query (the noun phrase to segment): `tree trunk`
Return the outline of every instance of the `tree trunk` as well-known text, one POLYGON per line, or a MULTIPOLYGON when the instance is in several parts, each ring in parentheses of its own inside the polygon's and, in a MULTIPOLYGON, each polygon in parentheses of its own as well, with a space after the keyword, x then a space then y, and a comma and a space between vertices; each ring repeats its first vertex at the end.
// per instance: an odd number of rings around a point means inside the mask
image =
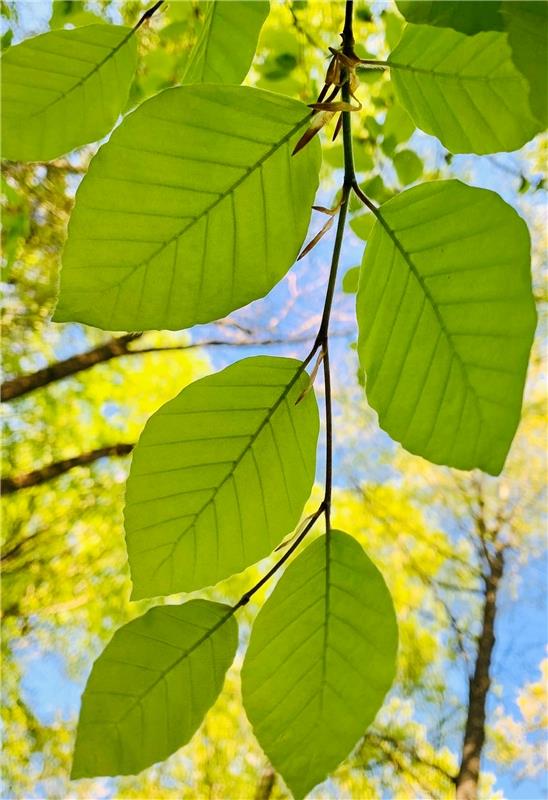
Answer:
POLYGON ((459 773, 456 779, 456 800, 477 800, 481 756, 485 741, 486 703, 491 683, 490 670, 491 660, 495 642, 495 624, 497 608, 497 594, 504 567, 504 551, 498 546, 495 553, 489 560, 489 571, 485 578, 484 603, 482 625, 478 641, 473 675, 469 681, 469 690, 468 711, 459 773))

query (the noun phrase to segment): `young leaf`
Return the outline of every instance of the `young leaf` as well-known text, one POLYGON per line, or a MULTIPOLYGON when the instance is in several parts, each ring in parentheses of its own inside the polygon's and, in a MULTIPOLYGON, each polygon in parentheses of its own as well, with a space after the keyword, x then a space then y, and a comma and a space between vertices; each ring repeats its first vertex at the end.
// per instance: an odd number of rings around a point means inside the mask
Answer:
POLYGON ((234 0, 230 3, 213 0, 204 4, 205 8, 205 19, 197 42, 191 53, 182 81, 184 83, 206 83, 239 84, 245 77, 252 62, 261 28, 268 15, 270 8, 270 3, 258 0, 254 2, 234 0))
POLYGON ((538 130, 538 124, 530 113, 527 82, 513 64, 511 52, 505 34, 496 32, 479 33, 472 38, 448 28, 408 25, 399 43, 390 56, 391 74, 399 100, 419 128, 436 136, 452 153, 490 153, 517 149, 531 139, 538 130))
POLYGON ((126 27, 98 24, 70 30, 52 31, 30 39, 10 48, 2 58, 2 154, 4 158, 27 161, 50 160, 87 143, 97 140, 110 131, 125 105, 136 66, 136 41, 132 30, 126 27))
POLYGON ((523 389, 536 318, 531 286, 529 235, 524 221, 497 194, 452 180, 423 184, 402 193, 383 206, 365 252, 357 300, 360 361, 367 374, 367 394, 370 405, 378 412, 380 425, 407 449, 436 463, 466 469, 478 467, 494 475, 500 472, 519 421, 523 389))
POLYGON ((54 317, 57 321, 78 320, 106 329, 140 330, 153 329, 178 329, 216 319, 266 294, 293 264, 305 236, 318 180, 320 149, 316 141, 297 157, 291 158, 292 148, 310 114, 304 104, 263 90, 237 86, 194 85, 169 89, 147 101, 127 117, 98 152, 78 190, 63 259, 59 302, 54 317))
POLYGON ((190 740, 222 689, 226 672, 233 660, 238 640, 237 625, 229 606, 202 600, 194 600, 179 606, 169 605, 154 608, 120 628, 95 663, 83 695, 71 778, 135 774, 155 763, 165 759, 190 740))
POLYGON ((128 482, 125 514, 126 536, 135 598, 194 590, 217 582, 240 571, 269 554, 297 524, 313 484, 319 423, 314 391, 310 391, 296 404, 310 380, 298 360, 272 357, 255 357, 242 360, 189 386, 150 418, 135 450, 128 482))
POLYGON ((423 163, 419 156, 412 150, 402 150, 393 155, 393 163, 400 182, 404 186, 412 183, 416 181, 421 177, 423 170, 423 163))
POLYGON ((357 292, 359 282, 360 268, 359 266, 354 266, 349 269, 344 275, 342 281, 342 288, 345 293, 353 294, 357 292))
POLYGON ((548 44, 546 34, 548 27, 548 4, 544 2, 533 2, 526 0, 519 2, 509 2, 505 0, 502 4, 502 13, 514 62, 520 71, 527 79, 530 89, 530 103, 533 113, 544 128, 548 123, 548 44))
POLYGON ((373 214, 369 212, 353 217, 350 222, 350 228, 359 238, 365 241, 369 238, 372 229, 375 221, 373 214))
POLYGON ((323 535, 307 548, 287 569, 255 620, 242 672, 242 689, 244 705, 260 744, 295 796, 303 797, 345 758, 373 720, 395 675, 397 644, 397 624, 391 597, 380 573, 354 538, 345 533, 333 530, 329 539, 323 535))
POLYGON ((504 25, 501 13, 501 2, 497 0, 445 0, 441 2, 437 0, 396 0, 398 9, 408 22, 452 28, 465 34, 472 35, 483 31, 498 30, 503 30, 504 25))

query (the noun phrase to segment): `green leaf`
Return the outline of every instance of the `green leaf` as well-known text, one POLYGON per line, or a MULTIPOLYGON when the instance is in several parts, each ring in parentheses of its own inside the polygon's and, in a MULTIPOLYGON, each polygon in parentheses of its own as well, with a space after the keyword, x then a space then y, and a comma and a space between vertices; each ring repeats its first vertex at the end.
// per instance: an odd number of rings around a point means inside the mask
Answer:
POLYGON ((448 28, 438 29, 428 26, 407 25, 399 44, 390 56, 391 76, 399 100, 409 113, 418 127, 435 136, 453 153, 490 153, 517 149, 533 137, 538 126, 529 109, 527 82, 513 64, 511 52, 504 34, 496 32, 479 33, 472 38, 448 28))
POLYGON ((78 147, 98 139, 110 131, 125 105, 136 66, 136 42, 132 30, 126 27, 98 24, 69 30, 53 31, 27 40, 10 48, 2 57, 2 99, 3 157, 14 160, 50 160, 78 147))
POLYGON ((182 82, 189 83, 239 84, 245 78, 254 56, 261 27, 269 14, 270 4, 259 0, 248 2, 214 0, 203 4, 205 8, 205 18, 199 38, 190 55, 182 82))
POLYGON ((416 181, 421 177, 423 170, 423 163, 419 156, 412 150, 402 150, 394 155, 393 159, 393 163, 400 182, 404 186, 412 183, 416 181))
POLYGON ((360 271, 361 271, 359 266, 355 266, 347 270, 343 277, 342 282, 342 288, 345 293, 353 294, 357 292, 359 280, 360 271))
POLYGON ((127 544, 135 598, 193 590, 212 584, 244 569, 269 554, 297 524, 314 481, 319 420, 313 389, 296 402, 311 383, 299 360, 271 357, 252 357, 236 363, 189 386, 150 418, 135 450, 127 486, 125 517, 127 544))
POLYGON ((357 300, 360 361, 367 374, 367 394, 370 405, 378 412, 381 427, 408 450, 437 463, 464 469, 480 468, 492 474, 500 473, 519 421, 523 390, 536 319, 531 286, 529 235, 524 221, 497 194, 452 180, 424 184, 405 191, 380 208, 379 217, 365 252, 357 300))
POLYGON ((245 709, 261 746, 296 798, 303 797, 345 758, 373 720, 395 675, 397 644, 397 625, 391 597, 380 573, 353 537, 333 530, 330 537, 321 536, 292 562, 256 618, 242 671, 242 692, 245 709))
POLYGON ((190 740, 222 689, 226 672, 233 660, 238 642, 237 625, 230 606, 201 600, 194 600, 179 606, 169 605, 154 608, 120 628, 95 663, 83 695, 71 778, 135 774, 155 763, 165 759, 190 740))
POLYGON ((415 125, 405 110, 400 104, 396 103, 388 109, 383 128, 384 140, 392 138, 398 143, 402 143, 408 140, 415 130, 415 125))
POLYGON ((294 158, 290 153, 311 113, 304 104, 279 95, 248 87, 197 85, 169 89, 147 101, 125 119, 95 156, 78 190, 64 253, 56 321, 76 320, 111 330, 179 329, 216 319, 266 294, 294 263, 305 237, 318 180, 320 149, 317 139, 294 158))
POLYGON ((514 62, 520 71, 528 81, 530 89, 530 105, 535 116, 544 128, 548 123, 548 46, 546 34, 548 26, 548 4, 544 2, 531 2, 527 0, 518 2, 502 2, 502 13, 514 62))
POLYGON ((350 226, 353 232, 361 239, 365 241, 368 239, 374 224, 375 218, 372 213, 366 213, 352 218, 350 222, 350 226))
POLYGON ((396 4, 399 10, 408 22, 452 28, 465 34, 471 35, 482 31, 503 30, 504 26, 501 14, 501 3, 497 0, 446 0, 442 2, 435 0, 396 0, 396 4))
POLYGON ((375 176, 361 184, 362 189, 368 197, 376 200, 380 203, 387 201, 392 196, 394 192, 387 188, 381 176, 376 174, 375 176))

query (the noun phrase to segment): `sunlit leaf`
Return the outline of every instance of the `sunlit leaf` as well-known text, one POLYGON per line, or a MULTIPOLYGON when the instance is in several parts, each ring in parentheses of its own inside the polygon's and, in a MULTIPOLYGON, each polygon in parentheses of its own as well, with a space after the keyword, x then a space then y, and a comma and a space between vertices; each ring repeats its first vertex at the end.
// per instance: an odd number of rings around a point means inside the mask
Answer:
POLYGON ((205 9, 205 16, 200 36, 190 55, 188 63, 182 79, 182 83, 210 83, 239 84, 245 77, 252 62, 261 28, 269 12, 270 4, 261 0, 222 2, 214 0, 202 4, 205 9))
POLYGON ((242 691, 245 708, 260 744, 295 796, 303 797, 345 758, 373 720, 395 675, 397 644, 397 624, 390 594, 380 573, 354 538, 340 531, 332 531, 329 538, 322 536, 306 549, 287 569, 256 619, 242 670, 242 691))
POLYGON ((361 214, 352 218, 350 222, 350 226, 353 232, 360 238, 365 241, 368 239, 376 219, 372 213, 364 213, 366 214, 361 214))
POLYGON ((120 26, 98 24, 69 30, 52 31, 27 40, 18 45, 10 47, 2 57, 2 155, 6 158, 25 161, 50 160, 75 148, 98 139, 110 131, 125 106, 136 65, 136 40, 131 29, 120 26))
POLYGON ((389 58, 392 67, 391 74, 399 100, 419 128, 436 136, 453 153, 489 153, 516 150, 533 137, 539 127, 529 111, 528 84, 512 62, 512 55, 505 34, 497 32, 480 33, 471 37, 448 28, 408 25, 398 45, 389 58))
POLYGON ((229 606, 202 600, 194 600, 179 606, 169 605, 154 608, 120 628, 95 663, 83 696, 72 770, 72 778, 135 774, 155 763, 165 759, 190 740, 222 689, 226 672, 233 660, 238 640, 237 625, 229 606))
POLYGON ((367 394, 370 405, 378 412, 380 425, 407 449, 432 461, 463 469, 480 468, 494 475, 501 471, 519 420, 523 389, 536 318, 531 286, 529 235, 524 221, 492 191, 468 187, 456 180, 426 183, 406 191, 383 206, 365 252, 357 300, 360 360, 367 374, 367 394))
POLYGON ((530 105, 535 116, 545 127, 548 123, 548 39, 546 33, 548 29, 548 4, 544 2, 532 2, 528 0, 521 0, 517 2, 502 2, 502 14, 508 34, 508 39, 515 64, 528 81, 530 89, 530 105))
POLYGON ((412 150, 401 150, 393 156, 393 163, 400 182, 404 186, 412 183, 416 181, 421 177, 423 170, 423 163, 419 156, 412 150))
POLYGON ((497 0, 442 0, 397 0, 396 5, 403 16, 411 23, 424 24, 452 28, 463 33, 470 35, 483 31, 502 30, 504 26, 501 14, 501 2, 497 0))
POLYGON ((345 293, 353 294, 357 292, 359 281, 360 269, 359 265, 351 268, 344 274, 342 281, 342 288, 345 293))
POLYGON ((216 319, 266 294, 294 263, 306 233, 319 172, 319 143, 314 141, 301 155, 291 158, 291 150, 309 116, 309 110, 300 102, 254 88, 228 86, 196 85, 173 88, 153 97, 128 116, 98 152, 78 190, 64 253, 56 321, 76 320, 113 330, 178 329, 216 319))
POLYGON ((192 590, 216 583, 268 555, 297 524, 314 480, 319 421, 314 391, 310 391, 296 404, 310 380, 297 360, 271 357, 254 357, 237 362, 222 371, 191 384, 150 418, 135 450, 127 487, 125 518, 128 551, 135 598, 192 590))

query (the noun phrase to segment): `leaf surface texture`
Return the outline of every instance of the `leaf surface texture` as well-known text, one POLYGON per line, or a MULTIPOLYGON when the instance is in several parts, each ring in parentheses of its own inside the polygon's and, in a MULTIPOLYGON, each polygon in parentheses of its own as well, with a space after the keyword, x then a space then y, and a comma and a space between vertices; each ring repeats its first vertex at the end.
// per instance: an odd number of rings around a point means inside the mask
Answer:
POLYGON ((318 142, 291 159, 292 147, 310 113, 305 104, 258 89, 235 86, 192 85, 170 89, 150 99, 129 115, 95 156, 78 191, 63 257, 60 293, 55 319, 59 321, 75 320, 112 330, 179 329, 214 320, 268 293, 293 264, 306 233, 318 179, 320 155, 318 142))
POLYGON ((494 31, 468 36, 451 29, 417 25, 407 25, 399 43, 390 56, 391 75, 398 98, 419 128, 435 136, 453 153, 491 153, 518 149, 533 137, 539 127, 530 112, 527 83, 513 63, 511 51, 505 34, 494 31))
POLYGON ((464 469, 478 467, 492 474, 500 473, 520 418, 523 389, 536 320, 531 284, 529 235, 524 221, 499 196, 491 191, 469 187, 457 181, 438 181, 409 189, 382 206, 363 260, 357 302, 360 359, 367 376, 367 398, 379 415, 380 426, 409 450, 434 462, 464 469))
POLYGON ((270 9, 270 3, 259 0, 253 2, 234 0, 227 2, 223 0, 215 0, 204 4, 205 16, 202 30, 192 51, 183 78, 183 83, 200 83, 239 84, 245 78, 254 56, 260 31, 270 9))
POLYGON ((261 746, 296 798, 303 797, 345 758, 374 718, 394 678, 397 647, 397 624, 390 594, 380 573, 354 538, 342 532, 332 531, 330 539, 322 535, 291 563, 259 613, 254 624, 242 672, 242 690, 245 709, 261 746))
POLYGON ((52 31, 32 38, 8 49, 2 59, 2 154, 4 158, 27 161, 50 160, 83 145, 96 140, 108 133, 125 107, 136 66, 136 41, 131 29, 123 26, 97 24, 69 30, 52 31))
POLYGON ((203 600, 194 600, 179 606, 169 605, 154 608, 120 628, 95 663, 83 696, 71 778, 136 774, 150 765, 165 759, 190 740, 222 689, 226 672, 233 660, 238 640, 237 624, 228 606, 203 600))
POLYGON ((135 598, 192 590, 207 586, 238 572, 270 553, 298 522, 314 480, 319 419, 314 392, 310 390, 297 405, 296 401, 309 385, 309 378, 297 360, 272 357, 254 357, 237 362, 220 372, 193 383, 150 418, 135 450, 127 487, 125 518, 127 544, 135 598))

